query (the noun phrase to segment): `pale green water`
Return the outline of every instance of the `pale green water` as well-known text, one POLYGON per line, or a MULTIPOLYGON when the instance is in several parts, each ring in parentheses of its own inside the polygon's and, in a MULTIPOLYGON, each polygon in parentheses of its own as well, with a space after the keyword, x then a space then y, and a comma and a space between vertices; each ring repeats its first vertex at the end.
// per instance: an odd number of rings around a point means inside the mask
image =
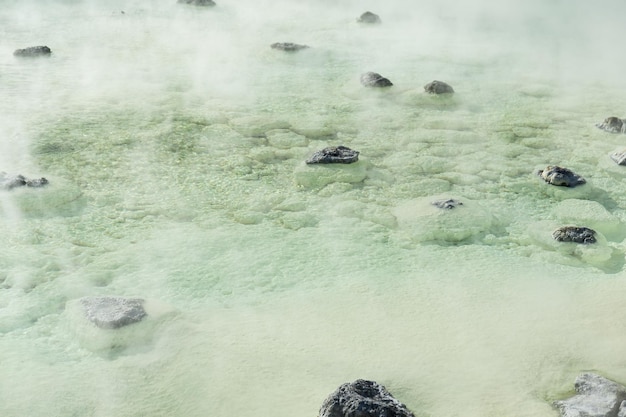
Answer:
POLYGON ((7 2, 0 14, 0 171, 50 179, 48 189, 0 192, 0 415, 5 416, 315 416, 324 398, 340 384, 358 378, 377 379, 419 416, 556 416, 549 402, 568 393, 578 372, 591 369, 625 383, 626 373, 623 297, 626 200, 623 193, 626 172, 608 158, 608 153, 626 146, 626 136, 606 134, 593 126, 608 116, 626 117, 624 59, 616 46, 623 37, 621 2, 592 7, 578 2, 439 3, 357 3, 221 2, 212 10, 196 10, 169 1, 95 2, 7 2), (115 333, 88 327, 74 302, 85 295, 117 295, 147 298, 151 320, 115 333), (313 151, 339 143, 361 151, 360 163, 341 167, 307 167, 302 163, 313 151), (565 165, 585 177, 589 184, 573 190, 547 186, 533 173, 549 164, 565 165), (556 244, 549 236, 557 226, 580 223, 600 232, 600 244, 587 247, 556 244), (381 72, 396 84, 386 92, 361 88, 358 76, 365 71, 381 72), (17 60, 13 49, 46 43, 54 52, 48 60, 17 60), (450 83, 457 92, 451 100, 427 96, 421 87, 435 78, 450 83), (458 198, 465 206, 439 215, 429 204, 438 197, 458 198), (290 55, 269 49, 270 43, 288 41, 312 45, 311 49, 290 55), (354 20, 368 8, 381 15, 383 26, 361 28, 354 20))

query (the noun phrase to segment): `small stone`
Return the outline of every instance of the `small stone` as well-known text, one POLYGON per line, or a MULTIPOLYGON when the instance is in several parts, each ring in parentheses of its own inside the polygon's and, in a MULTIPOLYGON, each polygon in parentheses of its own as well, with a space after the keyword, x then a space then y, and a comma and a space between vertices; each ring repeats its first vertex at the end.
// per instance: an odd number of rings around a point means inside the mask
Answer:
POLYGON ((29 47, 22 49, 18 49, 14 51, 13 56, 25 57, 48 56, 51 54, 51 49, 47 46, 32 46, 34 47, 29 47))
POLYGON ((178 0, 178 3, 185 4, 187 4, 197 6, 203 6, 207 7, 214 6, 217 4, 212 0, 178 0))
POLYGON ((453 94, 454 92, 453 88, 448 84, 444 82, 435 80, 424 86, 425 91, 430 94, 453 94))
POLYGON ((324 401, 319 412, 319 417, 414 417, 414 414, 403 404, 397 400, 389 393, 385 387, 373 381, 359 379, 351 383, 347 383, 343 384, 324 401))
POLYGON ((336 147, 328 147, 314 153, 306 162, 306 164, 321 164, 340 163, 349 164, 358 161, 359 152, 344 146, 338 146, 336 147))
POLYGON ((610 156, 611 159, 619 165, 626 165, 626 149, 621 151, 612 153, 610 156))
POLYGON ((288 42, 285 42, 281 43, 274 43, 270 45, 272 49, 282 50, 285 51, 289 52, 293 52, 304 49, 309 48, 309 46, 308 45, 304 45, 288 42))
POLYGON ((592 229, 586 227, 568 226, 558 228, 552 233, 552 237, 556 240, 560 242, 571 242, 585 244, 589 244, 596 243, 596 239, 595 236, 596 232, 592 229))
POLYGON ((558 186, 574 187, 580 185, 587 183, 585 179, 566 168, 561 167, 557 166, 549 166, 545 168, 547 169, 537 171, 537 174, 547 182, 550 184, 558 186))
POLYGON ((362 23, 373 24, 377 24, 381 23, 381 20, 379 16, 369 11, 367 11, 361 15, 357 20, 357 22, 362 23))
POLYGON ((457 200, 453 199, 445 199, 441 200, 433 201, 431 204, 441 209, 448 209, 446 210, 452 209, 458 206, 463 205, 463 203, 457 200))
POLYGON ((390 80, 377 73, 373 72, 366 72, 360 76, 360 81, 363 86, 370 87, 389 87, 393 85, 390 80))
POLYGON ((626 119, 621 119, 617 117, 607 117, 602 123, 596 124, 598 128, 611 133, 626 133, 626 119))
POLYGON ((119 297, 106 296, 102 297, 85 297, 80 300, 87 318, 90 321, 100 328, 109 329, 116 329, 134 323, 141 321, 147 314, 143 307, 144 300, 136 298, 127 298, 119 297))

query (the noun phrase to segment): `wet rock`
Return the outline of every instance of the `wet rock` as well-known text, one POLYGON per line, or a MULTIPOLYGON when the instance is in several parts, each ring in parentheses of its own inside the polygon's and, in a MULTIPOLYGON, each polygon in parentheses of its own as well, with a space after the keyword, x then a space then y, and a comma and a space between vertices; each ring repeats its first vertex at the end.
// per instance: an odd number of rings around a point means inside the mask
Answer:
POLYGON ((626 165, 626 149, 624 149, 624 150, 612 153, 610 156, 611 159, 619 165, 626 165))
POLYGON ((48 184, 48 180, 46 178, 32 179, 28 179, 21 175, 11 176, 4 172, 0 172, 0 188, 8 190, 19 187, 31 187, 35 188, 42 187, 48 184))
POLYGON ((542 178, 547 182, 553 185, 571 187, 573 187, 587 183, 585 179, 566 168, 561 167, 557 166, 547 166, 546 169, 538 171, 538 175, 542 178))
POLYGON ((369 11, 367 11, 361 15, 357 20, 357 22, 361 23, 372 24, 377 24, 381 23, 381 20, 379 16, 369 11))
POLYGON ((435 80, 424 86, 425 91, 430 94, 453 94, 454 92, 453 88, 448 84, 444 82, 435 80))
POLYGON ((389 87, 393 85, 390 80, 377 73, 373 72, 366 72, 360 76, 360 81, 363 86, 370 87, 389 87))
POLYGON ((605 131, 612 133, 626 133, 626 119, 621 119, 617 117, 607 117, 602 123, 596 124, 597 127, 605 131))
POLYGON ((277 43, 274 43, 269 46, 273 49, 275 49, 289 52, 293 52, 304 49, 309 48, 309 46, 307 45, 303 45, 289 42, 285 42, 279 43, 281 42, 277 43))
POLYGON ((347 383, 343 384, 324 401, 319 412, 319 417, 414 417, 414 414, 408 410, 406 406, 397 400, 389 393, 385 387, 373 381, 359 379, 351 383, 347 383))
POLYGON ((443 209, 452 209, 458 206, 463 205, 463 203, 457 200, 453 199, 443 199, 441 200, 437 200, 432 202, 431 204, 438 208, 443 209))
POLYGON ((586 244, 591 244, 596 242, 595 236, 596 232, 592 229, 586 227, 568 226, 557 228, 552 234, 552 237, 556 240, 560 242, 572 242, 586 244))
POLYGON ((359 151, 356 151, 344 146, 339 146, 335 147, 328 147, 314 153, 306 162, 306 164, 325 164, 338 163, 349 164, 358 161, 359 151))
POLYGON ((555 407, 559 409, 562 417, 617 417, 625 415, 626 409, 626 387, 593 373, 585 373, 577 376, 574 386, 577 394, 574 396, 565 400, 554 402, 555 407))
POLYGON ((187 4, 196 6, 200 6, 209 7, 214 6, 217 4, 212 0, 178 0, 178 3, 183 4, 187 4))
POLYGON ((48 46, 34 46, 15 50, 13 54, 14 56, 25 57, 48 56, 52 53, 48 46))
POLYGON ((81 305, 83 306, 86 318, 100 328, 109 329, 114 329, 122 327, 141 321, 147 314, 143 306, 144 300, 136 298, 129 298, 105 296, 106 297, 85 297, 80 299, 81 305))

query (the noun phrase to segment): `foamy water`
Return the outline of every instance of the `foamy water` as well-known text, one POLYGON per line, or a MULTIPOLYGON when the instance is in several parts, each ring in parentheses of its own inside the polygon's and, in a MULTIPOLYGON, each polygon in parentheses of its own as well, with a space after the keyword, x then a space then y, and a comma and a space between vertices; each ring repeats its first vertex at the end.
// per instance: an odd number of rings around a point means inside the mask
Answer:
POLYGON ((362 377, 380 382, 417 415, 510 416, 557 415, 550 402, 569 394, 576 374, 589 369, 626 382, 623 294, 626 227, 625 171, 610 160, 609 153, 626 147, 626 136, 606 133, 593 126, 608 116, 626 117, 624 59, 616 46, 622 38, 623 3, 608 2, 599 10, 581 2, 438 3, 328 2, 221 2, 207 10, 179 5, 174 1, 94 2, 89 1, 8 2, 0 14, 0 171, 50 179, 50 187, 0 192, 0 409, 2 416, 315 416, 324 398, 342 383, 362 377), (88 324, 76 300, 97 294, 145 298, 148 320, 111 332, 88 324), (343 166, 307 166, 304 162, 315 150, 340 144, 360 151, 359 163, 343 166), (548 165, 562 165, 585 177, 587 184, 573 189, 549 186, 535 174, 548 165), (598 231, 598 244, 585 246, 555 242, 550 235, 558 226, 576 224, 598 231), (389 78, 395 86, 382 91, 361 87, 359 75, 372 70, 389 78), (42 44, 53 49, 49 59, 16 59, 14 49, 42 44), (457 94, 447 98, 425 95, 423 85, 436 79, 452 84, 457 94), (294 42, 312 46, 293 55, 269 48, 273 42, 294 42), (357 25, 356 18, 367 9, 381 15, 381 26, 357 25), (430 204, 440 198, 455 198, 464 205, 442 213, 430 204))

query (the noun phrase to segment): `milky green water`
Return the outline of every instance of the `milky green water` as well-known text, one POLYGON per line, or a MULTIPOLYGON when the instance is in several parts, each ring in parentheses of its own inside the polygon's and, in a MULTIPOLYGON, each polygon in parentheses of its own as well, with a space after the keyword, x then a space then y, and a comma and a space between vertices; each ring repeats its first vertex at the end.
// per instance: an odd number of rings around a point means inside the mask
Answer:
POLYGON ((626 227, 625 171, 607 156, 626 145, 626 136, 606 133, 593 126, 608 116, 625 117, 624 58, 618 54, 624 5, 607 1, 599 10, 582 2, 437 3, 323 2, 308 5, 286 2, 220 2, 211 10, 186 7, 173 1, 93 2, 9 1, 0 12, 0 171, 50 179, 46 189, 18 189, 0 192, 0 411, 2 416, 316 416, 323 399, 341 384, 362 377, 380 382, 419 416, 557 416, 550 402, 570 394, 576 374, 589 369, 622 382, 626 381, 623 293, 626 227), (147 321, 114 331, 95 328, 87 322, 75 301, 96 294, 146 298, 147 321), (343 144, 361 152, 357 165, 310 167, 302 162, 318 149, 343 144), (550 164, 568 167, 587 179, 587 185, 571 189, 548 186, 535 173, 550 164), (563 225, 591 226, 599 233, 597 245, 560 244, 551 239, 552 230, 563 225), (377 71, 395 83, 388 91, 367 90, 359 84, 360 73, 377 71), (20 60, 11 55, 16 48, 45 44, 54 52, 50 58, 20 60), (423 85, 435 79, 451 83, 457 94, 446 98, 425 95, 423 85), (312 46, 294 55, 270 49, 273 42, 295 42, 312 46), (382 26, 360 27, 355 18, 368 9, 381 15, 382 26), (439 198, 458 198, 464 206, 440 213, 430 203, 439 198))

